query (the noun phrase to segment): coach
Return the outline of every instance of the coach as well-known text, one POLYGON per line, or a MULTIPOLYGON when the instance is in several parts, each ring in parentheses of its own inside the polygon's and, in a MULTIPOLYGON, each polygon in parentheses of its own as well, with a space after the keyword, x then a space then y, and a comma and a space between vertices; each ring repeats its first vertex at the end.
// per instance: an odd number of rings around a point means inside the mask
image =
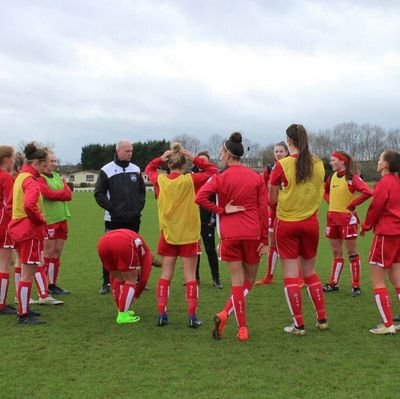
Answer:
MULTIPOLYGON (((102 167, 95 188, 94 197, 99 206, 105 209, 105 231, 125 228, 139 233, 141 218, 141 211, 144 209, 146 192, 145 185, 138 166, 130 162, 133 154, 133 146, 128 140, 120 140, 116 146, 116 153, 113 161, 102 167)), ((110 290, 109 272, 103 266, 103 284, 99 294, 107 294, 110 290)))

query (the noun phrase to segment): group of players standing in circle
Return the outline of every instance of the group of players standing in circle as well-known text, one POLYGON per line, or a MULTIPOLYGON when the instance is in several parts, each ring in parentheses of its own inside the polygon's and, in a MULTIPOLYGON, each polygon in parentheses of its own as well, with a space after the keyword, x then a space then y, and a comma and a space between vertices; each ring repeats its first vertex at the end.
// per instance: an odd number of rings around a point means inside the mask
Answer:
MULTIPOLYGON (((203 324, 197 315, 199 284, 196 276, 201 226, 199 206, 215 215, 219 238, 218 257, 227 263, 231 280, 231 292, 224 307, 214 315, 212 337, 217 340, 221 338, 230 315, 234 314, 238 326, 237 339, 244 342, 250 338, 246 319, 246 297, 255 285, 271 284, 277 258, 281 258, 284 292, 293 323, 283 329, 286 333, 301 336, 306 333, 302 309, 302 284, 306 286, 316 314, 316 329, 329 330, 324 293, 339 291, 339 279, 344 264, 343 243, 349 257, 352 280, 352 296, 360 296, 360 259, 357 252, 356 239, 360 222, 355 208, 373 196, 365 220, 361 225, 361 233, 373 229, 375 234, 369 256, 374 295, 383 323, 369 330, 374 334, 394 334, 398 328, 394 325, 389 293, 385 283, 386 270, 400 300, 400 153, 394 150, 386 150, 379 156, 378 169, 382 177, 373 190, 362 180, 351 156, 343 151, 334 151, 331 155, 332 176, 326 179, 322 160, 310 153, 307 133, 303 125, 293 124, 286 129, 286 141, 275 145, 275 164, 271 170, 261 175, 240 163, 244 152, 241 133, 234 133, 221 145, 220 158, 223 168, 221 172, 205 156, 195 156, 177 143, 147 165, 145 172, 154 186, 157 200, 160 235, 157 252, 161 257, 161 274, 157 283, 156 296, 158 312, 157 325, 164 328, 170 322, 167 311, 171 282, 178 256, 182 260, 189 328, 198 328, 203 324), (318 210, 323 197, 329 203, 326 236, 330 241, 333 257, 330 281, 323 286, 316 271, 316 261, 319 238, 318 210), (256 283, 256 278, 261 256, 268 253, 267 275, 256 283), (197 173, 185 173, 189 163, 195 164, 197 173), (169 173, 159 171, 165 165, 169 173)), ((9 178, 4 178, 12 163, 13 154, 0 153, 2 209, 1 227, 0 312, 12 314, 12 308, 6 305, 7 287, 6 266, 10 264, 8 235, 13 240, 22 268, 22 276, 17 288, 18 322, 22 324, 38 324, 42 322, 29 308, 30 289, 36 273, 41 275, 43 302, 50 291, 56 294, 68 293, 54 285, 62 244, 66 237, 66 221, 69 215, 65 203, 72 197, 63 181, 51 185, 52 172, 48 170, 49 156, 46 151, 32 145, 25 150, 27 160, 14 184, 9 178), (60 204, 51 220, 44 219, 42 197, 60 204), (59 244, 49 245, 47 260, 43 268, 40 256, 43 239, 61 239, 59 244), (10 189, 13 185, 12 211, 10 215, 10 189), (66 217, 60 221, 61 207, 61 203, 66 217)), ((129 308, 146 286, 154 259, 144 239, 132 228, 113 226, 99 241, 98 250, 105 269, 111 272, 112 291, 118 310, 117 322, 121 324, 137 322, 140 318, 129 308)), ((103 206, 111 216, 117 212, 116 207, 105 197, 103 206)), ((125 166, 121 165, 121 173, 125 173, 125 166)))
MULTIPOLYGON (((241 133, 234 133, 221 145, 220 158, 223 169, 220 173, 205 157, 196 157, 176 143, 166 152, 149 163, 145 172, 154 186, 157 199, 160 234, 157 252, 162 258, 161 272, 156 291, 158 313, 157 326, 168 326, 169 318, 167 311, 171 282, 178 256, 182 259, 189 328, 197 328, 203 325, 197 315, 199 287, 195 272, 200 235, 200 222, 198 205, 215 214, 220 241, 218 247, 219 259, 227 263, 231 280, 231 292, 224 307, 214 315, 213 339, 221 338, 230 315, 234 314, 238 325, 237 338, 241 341, 248 341, 249 335, 246 319, 246 297, 254 286, 271 283, 276 260, 279 256, 282 264, 284 292, 293 323, 283 329, 287 333, 300 336, 306 334, 302 310, 302 285, 305 284, 316 313, 315 326, 321 331, 329 329, 325 304, 324 293, 338 291, 340 274, 344 265, 343 242, 348 253, 352 277, 352 296, 360 296, 360 260, 357 252, 356 239, 360 222, 355 208, 373 195, 365 221, 362 225, 362 233, 373 228, 375 235, 369 259, 375 297, 383 322, 369 331, 374 334, 392 334, 397 331, 392 319, 389 294, 384 281, 385 270, 389 270, 389 274, 400 300, 400 229, 399 184, 400 154, 393 150, 384 150, 377 166, 382 178, 373 192, 361 179, 351 156, 343 151, 335 151, 331 155, 332 176, 326 179, 322 161, 310 153, 307 133, 302 125, 293 124, 286 129, 287 142, 275 145, 276 163, 270 172, 262 176, 240 163, 244 152, 241 133), (322 285, 315 266, 319 239, 318 209, 323 198, 329 203, 326 235, 330 241, 333 254, 332 271, 329 283, 322 285), (260 257, 267 253, 269 253, 267 275, 255 283, 260 257), (186 173, 189 162, 194 164, 199 173, 186 173), (160 172, 163 166, 169 173, 160 172)), ((131 317, 127 322, 137 321, 131 317)))

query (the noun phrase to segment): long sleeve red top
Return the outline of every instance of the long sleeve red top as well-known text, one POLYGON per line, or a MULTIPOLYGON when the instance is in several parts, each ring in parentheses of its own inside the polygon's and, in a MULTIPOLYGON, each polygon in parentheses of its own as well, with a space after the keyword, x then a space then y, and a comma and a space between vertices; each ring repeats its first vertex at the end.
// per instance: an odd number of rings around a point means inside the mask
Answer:
POLYGON ((362 224, 362 229, 366 231, 373 229, 374 233, 378 235, 396 236, 400 234, 400 180, 399 176, 390 173, 383 176, 380 181, 376 184, 374 188, 372 200, 367 212, 365 220, 362 224))
POLYGON ((7 228, 8 223, 11 219, 12 201, 13 178, 12 178, 11 174, 4 170, 0 168, 0 228, 7 228))
POLYGON ((38 179, 40 175, 32 166, 26 164, 22 167, 21 172, 27 172, 33 175, 26 178, 22 184, 22 189, 24 196, 23 204, 27 217, 11 220, 8 226, 11 239, 16 242, 32 239, 42 240, 45 236, 45 227, 46 223, 43 214, 37 206, 38 200, 41 194, 38 179))
MULTIPOLYGON (((192 173, 191 175, 194 185, 195 192, 197 192, 200 188, 210 177, 218 172, 217 168, 214 164, 207 162, 204 158, 200 157, 195 157, 192 162, 202 171, 198 173, 192 173)), ((145 171, 146 174, 154 186, 156 196, 157 198, 159 194, 158 175, 158 169, 162 166, 163 162, 160 157, 154 159, 146 166, 145 171)), ((178 173, 170 173, 168 176, 169 179, 173 179, 181 175, 178 173)))
POLYGON ((196 203, 216 214, 219 219, 219 231, 221 239, 242 240, 260 240, 263 244, 268 244, 268 196, 264 180, 262 176, 254 171, 240 164, 230 166, 221 173, 213 176, 199 191, 196 196, 196 203), (245 207, 245 211, 228 214, 224 212, 226 205, 233 200, 232 205, 245 207), (216 204, 209 200, 212 194, 217 194, 217 202, 216 204))

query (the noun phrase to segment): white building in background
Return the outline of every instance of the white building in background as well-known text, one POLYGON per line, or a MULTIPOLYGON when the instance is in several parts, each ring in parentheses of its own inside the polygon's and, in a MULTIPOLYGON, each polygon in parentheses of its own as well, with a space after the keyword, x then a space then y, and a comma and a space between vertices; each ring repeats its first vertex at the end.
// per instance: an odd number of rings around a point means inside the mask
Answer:
POLYGON ((91 170, 79 170, 81 171, 72 172, 65 175, 67 182, 72 183, 75 190, 80 188, 85 189, 91 189, 88 191, 93 191, 95 185, 97 181, 99 175, 99 171, 91 170))
MULTIPOLYGON (((80 170, 73 172, 67 173, 63 173, 63 176, 67 182, 73 184, 74 188, 74 191, 88 191, 93 192, 96 183, 100 172, 95 170, 80 170)), ((143 178, 146 186, 146 191, 153 191, 154 189, 150 181, 145 173, 141 173, 143 178)))

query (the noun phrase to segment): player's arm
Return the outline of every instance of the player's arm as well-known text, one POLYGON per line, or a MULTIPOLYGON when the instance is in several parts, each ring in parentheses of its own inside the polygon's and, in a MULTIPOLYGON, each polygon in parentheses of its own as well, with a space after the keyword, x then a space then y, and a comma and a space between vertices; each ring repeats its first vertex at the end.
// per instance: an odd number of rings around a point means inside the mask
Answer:
POLYGON ((44 217, 37 205, 40 194, 40 187, 37 183, 33 178, 28 178, 23 181, 22 187, 24 194, 24 209, 29 219, 36 225, 41 225, 45 223, 44 217))
POLYGON ((372 200, 367 212, 364 223, 362 223, 362 230, 365 231, 371 230, 377 222, 381 216, 383 210, 388 197, 388 188, 378 182, 375 186, 373 193, 372 200))
POLYGON ((351 186, 352 192, 356 192, 361 193, 348 205, 347 209, 353 212, 356 208, 358 206, 364 202, 368 199, 373 195, 373 191, 359 176, 355 175, 352 180, 352 184, 351 186))

